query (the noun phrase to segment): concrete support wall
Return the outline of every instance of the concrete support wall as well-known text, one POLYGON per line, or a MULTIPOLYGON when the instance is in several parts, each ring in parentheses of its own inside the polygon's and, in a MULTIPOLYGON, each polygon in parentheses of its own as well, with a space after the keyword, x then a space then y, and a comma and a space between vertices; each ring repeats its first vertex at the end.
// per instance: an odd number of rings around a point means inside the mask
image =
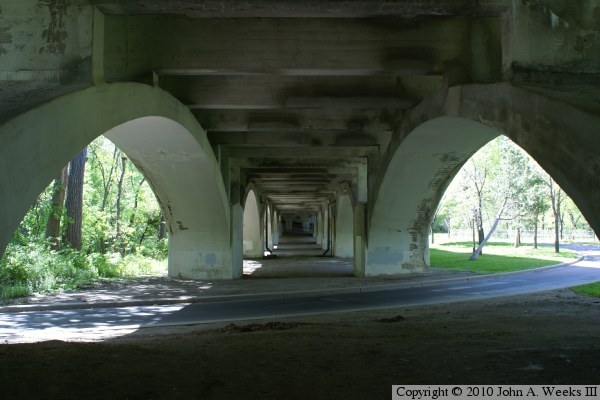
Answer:
POLYGON ((323 211, 321 217, 322 235, 321 246, 323 250, 329 248, 330 232, 329 233, 330 225, 330 210, 331 206, 328 204, 323 207, 323 211))
POLYGON ((512 19, 513 31, 513 62, 516 68, 520 69, 575 73, 597 73, 600 69, 600 0, 554 0, 549 2, 537 1, 513 1, 512 19))
POLYGON ((365 258, 366 242, 365 238, 366 218, 366 204, 359 203, 355 205, 353 218, 354 228, 354 244, 353 248, 354 266, 354 274, 358 277, 365 277, 365 258))
POLYGON ((197 279, 233 278, 236 274, 233 269, 232 246, 229 229, 230 210, 216 162, 204 132, 188 109, 167 93, 157 88, 130 83, 102 85, 58 98, 15 118, 0 126, 0 211, 0 250, 3 251, 10 238, 30 206, 62 167, 80 150, 100 134, 105 134, 121 148, 146 176, 154 191, 166 216, 170 236, 169 249, 169 275, 197 279))
POLYGON ((426 122, 415 129, 402 141, 390 162, 380 187, 375 206, 371 215, 365 271, 365 276, 386 275, 422 271, 429 265, 428 234, 429 223, 445 189, 458 169, 473 153, 490 140, 499 135, 498 131, 466 119, 447 117, 443 117, 426 122))
POLYGON ((600 167, 600 117, 587 113, 568 105, 506 83, 487 85, 468 85, 455 87, 439 93, 414 109, 394 135, 373 200, 369 203, 369 220, 365 275, 382 275, 424 270, 428 264, 428 235, 431 219, 445 189, 460 167, 474 152, 497 135, 504 133, 531 155, 557 182, 574 201, 595 231, 600 233, 600 182, 598 178, 600 167))
POLYGON ((243 219, 243 249, 244 257, 255 258, 261 258, 264 254, 264 236, 263 229, 264 225, 260 215, 257 200, 253 190, 251 190, 247 196, 244 208, 243 219))
POLYGON ((279 215, 276 211, 271 208, 271 213, 270 226, 271 224, 270 232, 271 230, 270 236, 270 240, 271 250, 274 250, 275 246, 279 245, 280 228, 279 215))
POLYGON ((354 215, 350 196, 346 193, 339 196, 336 205, 335 228, 334 255, 341 258, 351 258, 354 254, 354 215))
POLYGON ((240 278, 243 273, 243 215, 244 211, 242 206, 239 203, 231 206, 231 222, 230 227, 232 255, 232 278, 240 278))
POLYGON ((317 233, 316 238, 316 244, 318 245, 322 245, 324 236, 324 231, 323 227, 324 227, 323 217, 323 213, 319 212, 316 217, 316 229, 317 233))
POLYGON ((10 81, 26 90, 37 88, 50 88, 56 85, 83 84, 90 84, 90 60, 92 52, 92 28, 93 8, 88 0, 50 1, 26 0, 4 1, 0 4, 0 55, 2 59, 0 66, 0 81, 10 81))

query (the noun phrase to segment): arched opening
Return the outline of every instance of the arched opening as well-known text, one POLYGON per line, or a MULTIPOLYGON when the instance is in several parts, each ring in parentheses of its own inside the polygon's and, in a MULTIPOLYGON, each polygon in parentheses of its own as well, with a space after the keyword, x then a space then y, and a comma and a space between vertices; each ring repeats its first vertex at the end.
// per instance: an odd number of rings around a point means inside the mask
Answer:
MULTIPOLYGON (((380 186, 370 217, 368 250, 366 256, 365 275, 395 274, 416 271, 424 271, 429 265, 429 236, 430 224, 434 217, 437 206, 446 188, 460 168, 473 154, 491 140, 504 132, 469 119, 454 117, 439 117, 421 124, 408 134, 398 147, 390 161, 380 186)), ((565 179, 563 173, 545 155, 539 159, 547 171, 546 176, 558 179, 565 179)), ((590 198, 573 197, 573 202, 584 211, 589 206, 590 198)), ((570 187, 577 183, 578 179, 566 180, 565 192, 571 196, 570 187)), ((528 136, 522 135, 519 144, 524 143, 531 146, 528 136)), ((540 148, 535 147, 533 153, 536 157, 540 152, 540 148)), ((574 190, 575 195, 580 195, 580 190, 574 190)), ((530 147, 525 148, 530 153, 530 147)), ((507 135, 512 138, 519 137, 507 135)))
POLYGON ((264 251, 262 231, 261 227, 262 227, 258 204, 254 191, 250 190, 247 195, 244 206, 243 221, 243 251, 244 257, 253 258, 259 258, 264 255, 264 251))
POLYGON ((600 122, 598 117, 549 98, 506 84, 470 85, 454 87, 439 92, 412 110, 399 128, 384 161, 384 169, 376 185, 369 206, 368 229, 364 267, 360 271, 362 275, 382 275, 424 270, 428 264, 428 226, 444 190, 461 165, 478 149, 490 140, 503 133, 525 150, 564 190, 573 200, 594 230, 600 228, 600 183, 598 179, 597 132, 600 122))
POLYGON ((241 265, 234 265, 229 232, 229 207, 215 161, 203 131, 189 111, 176 100, 162 90, 143 85, 126 83, 91 88, 59 98, 15 118, 0 128, 0 137, 8 145, 1 148, 0 157, 0 212, 5 222, 0 229, 0 249, 4 248, 30 205, 67 162, 93 139, 103 134, 125 152, 130 160, 140 169, 152 187, 164 213, 169 233, 169 276, 195 279, 235 277, 241 275, 241 265))
POLYGON ((346 192, 339 195, 336 205, 335 229, 335 233, 334 256, 342 258, 352 258, 354 255, 354 218, 351 198, 347 192, 346 192))
POLYGON ((2 297, 8 297, 75 289, 92 282, 99 277, 112 277, 165 275, 167 271, 167 241, 168 234, 162 213, 155 196, 145 177, 119 148, 102 136, 93 141, 57 174, 56 179, 43 191, 18 227, 0 262, 0 281, 2 297))
POLYGON ((520 147, 502 134, 478 150, 462 167, 448 187, 434 215, 431 226, 431 266, 489 273, 518 270, 572 261, 577 255, 570 251, 578 246, 568 245, 563 249, 563 243, 595 242, 595 234, 575 204, 553 179, 520 147))

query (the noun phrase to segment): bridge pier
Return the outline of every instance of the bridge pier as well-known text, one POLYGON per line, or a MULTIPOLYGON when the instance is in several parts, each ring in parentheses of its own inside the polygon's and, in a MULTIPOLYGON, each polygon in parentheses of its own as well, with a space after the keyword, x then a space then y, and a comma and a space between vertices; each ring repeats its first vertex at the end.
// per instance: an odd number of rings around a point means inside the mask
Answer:
POLYGON ((261 258, 264 254, 264 224, 259 211, 258 202, 255 193, 251 189, 246 198, 243 216, 243 252, 245 257, 252 258, 261 258))
POLYGON ((336 257, 345 258, 349 258, 353 257, 354 222, 354 217, 352 203, 351 199, 348 193, 343 193, 338 196, 336 204, 335 225, 334 251, 333 253, 336 257))

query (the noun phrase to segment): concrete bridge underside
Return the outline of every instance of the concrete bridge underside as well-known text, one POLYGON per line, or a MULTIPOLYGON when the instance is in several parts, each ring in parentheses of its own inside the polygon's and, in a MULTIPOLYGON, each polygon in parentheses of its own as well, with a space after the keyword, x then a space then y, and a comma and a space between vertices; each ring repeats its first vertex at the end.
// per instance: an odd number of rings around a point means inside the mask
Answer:
POLYGON ((189 0, 185 1, 53 0, 43 3, 25 0, 0 6, 0 195, 0 252, 4 249, 30 205, 56 174, 84 146, 103 133, 127 153, 152 185, 169 225, 169 275, 195 279, 229 279, 241 277, 243 256, 256 258, 278 245, 281 234, 288 229, 309 232, 324 253, 354 259, 354 275, 370 276, 422 271, 428 264, 428 226, 445 189, 462 164, 486 142, 503 133, 528 152, 573 199, 596 232, 600 230, 600 1, 513 2, 508 0, 399 2, 370 0, 289 2, 189 0))

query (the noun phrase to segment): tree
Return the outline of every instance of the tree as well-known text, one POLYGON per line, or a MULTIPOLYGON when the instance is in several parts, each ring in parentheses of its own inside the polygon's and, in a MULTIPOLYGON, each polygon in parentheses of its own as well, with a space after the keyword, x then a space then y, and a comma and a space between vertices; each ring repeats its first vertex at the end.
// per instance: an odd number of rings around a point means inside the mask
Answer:
POLYGON ((507 139, 503 137, 496 142, 498 158, 495 162, 495 166, 491 172, 491 184, 495 189, 489 194, 497 208, 496 214, 490 230, 485 238, 479 244, 471 256, 469 260, 476 260, 481 253, 481 250, 489 240, 501 220, 518 220, 523 217, 522 203, 528 190, 534 185, 533 178, 527 155, 519 148, 507 139))
POLYGON ((561 210, 561 206, 564 199, 564 193, 560 187, 554 181, 549 174, 546 174, 546 178, 545 181, 548 188, 548 192, 550 201, 551 208, 554 220, 554 252, 559 254, 560 250, 560 242, 561 210))
MULTIPOLYGON (((488 178, 488 165, 484 162, 480 162, 476 156, 483 153, 478 153, 469 160, 466 167, 464 169, 464 173, 470 185, 472 196, 472 209, 474 225, 477 232, 478 242, 480 244, 484 241, 485 235, 483 225, 483 208, 486 185, 488 178)), ((481 249, 479 249, 479 255, 482 254, 481 249)), ((468 190, 466 186, 464 190, 468 190)))
POLYGON ((166 221, 163 213, 161 210, 159 221, 159 226, 157 232, 157 236, 158 240, 163 240, 166 236, 166 221))
POLYGON ((51 248, 55 250, 58 248, 58 239, 60 235, 60 228, 66 193, 66 187, 68 176, 68 165, 63 167, 60 173, 55 179, 53 187, 53 193, 51 203, 51 207, 47 223, 45 236, 51 241, 51 248))
POLYGON ((90 144, 90 148, 94 156, 92 160, 93 167, 97 167, 101 174, 102 180, 102 199, 100 207, 100 211, 104 210, 106 206, 113 180, 113 174, 117 168, 118 162, 118 149, 115 145, 112 156, 112 160, 110 164, 110 168, 107 173, 106 170, 105 164, 100 158, 98 152, 97 147, 100 147, 101 143, 100 141, 95 141, 90 144))
POLYGON ((82 222, 83 200, 83 189, 85 169, 85 165, 87 157, 87 146, 82 151, 74 157, 70 163, 65 206, 68 223, 63 240, 77 250, 81 250, 82 246, 82 222))
POLYGON ((123 183, 126 170, 127 160, 126 156, 122 156, 121 159, 122 162, 121 167, 121 173, 118 182, 117 190, 116 209, 116 224, 115 249, 119 247, 119 252, 124 253, 124 247, 121 243, 121 205, 123 189, 123 183))

